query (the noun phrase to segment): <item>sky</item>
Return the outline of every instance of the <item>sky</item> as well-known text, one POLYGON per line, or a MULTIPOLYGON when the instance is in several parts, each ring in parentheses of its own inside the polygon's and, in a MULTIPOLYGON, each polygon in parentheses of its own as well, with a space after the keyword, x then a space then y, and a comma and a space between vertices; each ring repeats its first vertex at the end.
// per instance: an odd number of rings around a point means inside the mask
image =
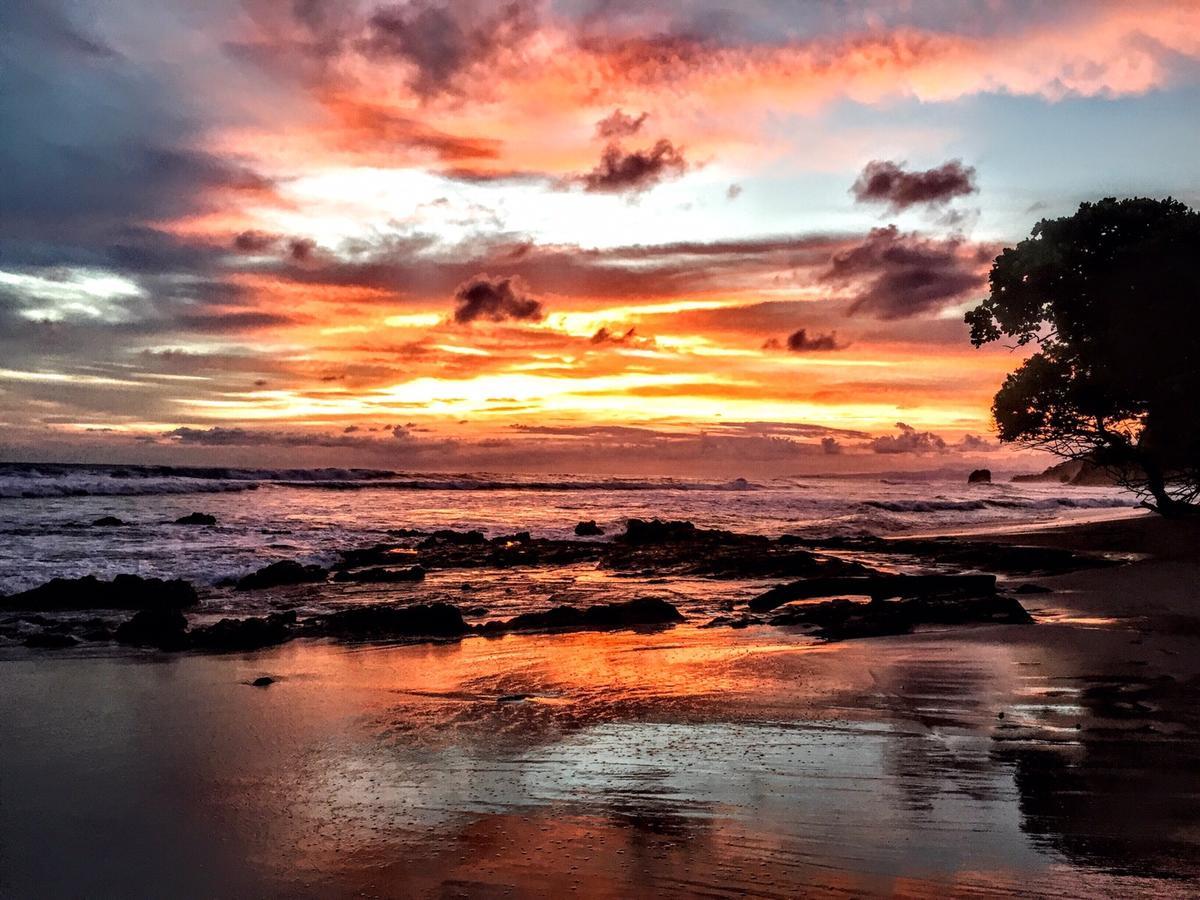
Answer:
POLYGON ((1200 206, 1200 3, 1163 0, 906 0, 676 0, 654 4, 629 0, 274 0, 32 0, 0 8, 0 459, 250 465, 352 465, 414 470, 787 474, 1041 465, 997 444, 990 422, 990 397, 1022 357, 1006 346, 971 347, 962 316, 986 294, 990 260, 1039 221, 1105 196, 1170 196, 1200 206))

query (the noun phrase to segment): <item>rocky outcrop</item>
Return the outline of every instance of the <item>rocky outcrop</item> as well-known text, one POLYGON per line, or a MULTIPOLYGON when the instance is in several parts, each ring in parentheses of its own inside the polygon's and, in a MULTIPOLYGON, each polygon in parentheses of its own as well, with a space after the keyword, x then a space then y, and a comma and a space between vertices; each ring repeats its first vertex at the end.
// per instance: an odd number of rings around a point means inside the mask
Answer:
POLYGON ((138 612, 129 620, 118 627, 115 633, 115 639, 120 643, 133 646, 152 647, 164 650, 184 650, 189 646, 186 630, 188 624, 185 616, 177 610, 157 609, 138 612))
POLYGON ((581 521, 574 527, 574 534, 577 536, 600 536, 604 534, 604 530, 598 526, 594 519, 593 520, 581 521))
POLYGON ((203 526, 214 526, 218 523, 214 516, 197 512, 183 516, 175 520, 174 524, 180 525, 203 526))
POLYGON ((290 560, 286 560, 271 564, 243 577, 236 582, 236 589, 242 591, 325 581, 329 571, 318 565, 306 565, 290 560))
POLYGON ((927 625, 1000 624, 1027 624, 1033 621, 1019 601, 995 594, 975 597, 917 597, 890 601, 877 599, 860 603, 842 597, 820 603, 788 606, 769 619, 771 625, 786 626, 807 626, 813 628, 818 636, 831 640, 838 640, 909 633, 915 627, 927 625))
POLYGON ((631 517, 626 524, 626 531, 615 539, 629 546, 640 546, 687 541, 703 536, 706 532, 699 529, 690 521, 671 521, 655 519, 649 521, 631 517))
POLYGON ((127 523, 120 519, 114 516, 105 516, 95 520, 91 523, 92 527, 124 527, 127 523))
POLYGON ((1011 480, 1016 483, 1056 483, 1080 486, 1113 486, 1118 483, 1113 471, 1086 460, 1077 460, 1071 459, 1051 466, 1039 473, 1014 475, 1011 480))
POLYGON ((970 473, 967 480, 969 484, 992 483, 992 474, 990 469, 983 468, 974 470, 970 473))
POLYGON ((485 634, 519 631, 590 630, 603 630, 679 623, 685 619, 672 604, 657 598, 639 598, 625 602, 594 605, 584 609, 562 605, 544 612, 526 613, 505 621, 490 622, 478 627, 485 634))
POLYGON ((381 567, 376 567, 355 571, 342 570, 336 573, 334 580, 338 582, 373 583, 386 583, 419 582, 425 579, 426 571, 422 566, 417 565, 401 569, 389 569, 381 567))
POLYGON ((23 642, 24 647, 40 649, 68 649, 78 645, 78 639, 68 634, 56 632, 43 631, 26 637, 23 642))
POLYGON ((983 574, 937 574, 929 575, 875 574, 876 575, 809 578, 777 586, 751 600, 748 605, 752 612, 765 612, 795 600, 852 595, 868 596, 877 600, 895 597, 961 596, 979 596, 996 594, 996 576, 983 574))
POLYGON ((355 640, 388 639, 415 637, 458 637, 468 632, 469 628, 456 607, 445 603, 433 603, 402 606, 377 605, 357 607, 340 611, 305 622, 303 632, 311 636, 327 636, 355 640))
POLYGON ((96 609, 142 610, 147 609, 175 609, 193 606, 197 601, 196 591, 190 583, 182 580, 167 581, 155 578, 144 578, 134 575, 118 575, 111 581, 100 580, 93 576, 71 579, 56 578, 38 587, 3 598, 0 602, 0 608, 6 609, 36 611, 62 611, 96 609))

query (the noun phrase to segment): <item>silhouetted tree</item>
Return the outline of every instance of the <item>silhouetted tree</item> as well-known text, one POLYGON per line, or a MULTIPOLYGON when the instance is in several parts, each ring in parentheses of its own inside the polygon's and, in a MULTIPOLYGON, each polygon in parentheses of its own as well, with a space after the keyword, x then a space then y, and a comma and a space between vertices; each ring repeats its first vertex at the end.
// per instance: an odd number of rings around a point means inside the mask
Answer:
POLYGON ((1008 376, 994 399, 993 412, 1001 440, 1047 449, 1063 457, 1088 460, 1109 469, 1119 482, 1154 500, 1146 504, 1167 516, 1196 511, 1200 481, 1200 214, 1174 199, 1110 199, 1083 204, 1073 216, 1038 222, 1029 237, 996 258, 990 273, 990 296, 965 316, 976 347, 1009 336, 1020 346, 1036 343, 1039 350, 1008 376))

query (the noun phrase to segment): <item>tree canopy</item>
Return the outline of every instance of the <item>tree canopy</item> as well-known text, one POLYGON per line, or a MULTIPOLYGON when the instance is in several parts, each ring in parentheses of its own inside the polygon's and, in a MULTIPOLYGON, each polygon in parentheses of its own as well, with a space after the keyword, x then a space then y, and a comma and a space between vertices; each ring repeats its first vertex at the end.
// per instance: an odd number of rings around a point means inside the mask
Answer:
POLYGON ((990 296, 965 315, 975 346, 1007 338, 1020 347, 1035 343, 1038 350, 1007 378, 994 398, 993 413, 1001 440, 1042 448, 1068 458, 1087 459, 1108 468, 1120 482, 1152 499, 1151 506, 1166 515, 1194 511, 1200 487, 1200 214, 1174 199, 1110 199, 1082 204, 1072 216, 1039 221, 1028 238, 997 256, 990 273, 990 296))

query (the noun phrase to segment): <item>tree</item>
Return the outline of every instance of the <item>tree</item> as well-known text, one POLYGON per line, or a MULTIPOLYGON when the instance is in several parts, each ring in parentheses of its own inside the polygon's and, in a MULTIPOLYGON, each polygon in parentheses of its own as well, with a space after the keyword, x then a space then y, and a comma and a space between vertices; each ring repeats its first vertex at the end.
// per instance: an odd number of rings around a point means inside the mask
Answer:
POLYGON ((1200 214, 1174 199, 1111 199, 1082 204, 1073 216, 1037 222, 1028 238, 998 255, 989 274, 990 296, 965 316, 975 346, 1011 337, 1019 348, 1034 343, 1038 350, 1007 378, 994 398, 993 413, 1001 440, 1044 449, 1064 457, 1091 461, 1108 469, 1120 483, 1153 500, 1145 504, 1167 516, 1195 512, 1200 491, 1200 214))

